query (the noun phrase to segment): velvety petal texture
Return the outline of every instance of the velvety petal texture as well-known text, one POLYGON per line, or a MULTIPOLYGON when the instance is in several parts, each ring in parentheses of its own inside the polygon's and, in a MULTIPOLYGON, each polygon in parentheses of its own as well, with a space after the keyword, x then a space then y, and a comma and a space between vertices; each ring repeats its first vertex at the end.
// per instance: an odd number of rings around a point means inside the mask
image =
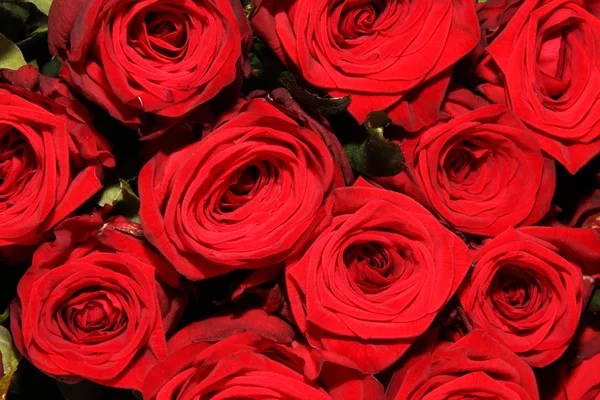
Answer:
POLYGON ((588 360, 584 360, 581 364, 569 369, 565 374, 561 383, 563 383, 562 390, 555 395, 552 399, 559 400, 590 400, 597 399, 600 395, 600 381, 598 378, 598 371, 600 368, 600 354, 597 355, 588 360))
POLYGON ((394 177, 376 179, 384 187, 405 193, 419 200, 456 230, 473 235, 493 237, 510 227, 532 224, 539 221, 549 210, 556 184, 554 161, 544 155, 535 137, 511 111, 502 105, 492 105, 465 89, 451 91, 445 102, 444 110, 449 119, 402 141, 401 146, 409 169, 394 177))
POLYGON ((51 237, 51 230, 101 189, 105 167, 112 167, 116 164, 109 150, 110 144, 95 131, 85 108, 74 99, 64 84, 58 80, 40 75, 38 69, 32 66, 24 66, 17 71, 2 69, 0 73, 0 259, 11 262, 26 262, 30 260, 35 247, 51 237))
POLYGON ((299 124, 266 99, 257 98, 249 101, 242 101, 238 107, 222 117, 215 130, 203 139, 171 154, 158 153, 141 171, 139 182, 141 205, 140 215, 145 235, 178 270, 190 280, 199 280, 229 272, 235 269, 256 269, 275 265, 306 247, 312 231, 328 217, 322 206, 334 188, 345 185, 341 169, 321 135, 299 124))
POLYGON ((483 329, 534 367, 544 367, 557 360, 565 352, 575 335, 582 311, 584 282, 582 271, 600 263, 600 237, 594 230, 578 228, 527 227, 516 229, 510 229, 486 243, 475 255, 475 266, 469 280, 459 293, 460 300, 474 327, 483 329))
POLYGON ((428 343, 402 364, 394 375, 387 389, 386 395, 388 400, 464 399, 535 400, 539 399, 535 377, 531 368, 524 362, 481 330, 475 330, 454 343, 440 342, 436 344, 428 343))
POLYGON ((155 0, 94 0, 79 2, 68 0, 55 0, 51 6, 49 18, 49 42, 51 51, 63 59, 62 77, 82 92, 85 96, 108 110, 111 115, 130 127, 138 130, 141 136, 147 139, 155 138, 193 112, 194 117, 202 121, 209 120, 212 115, 208 103, 228 87, 237 96, 243 73, 247 71, 247 53, 252 37, 248 23, 238 1, 226 0, 187 0, 177 1, 155 0))
POLYGON ((348 110, 361 124, 371 111, 385 110, 395 123, 413 132, 437 120, 445 91, 449 83, 453 65, 475 47, 479 38, 479 30, 473 2, 464 0, 418 1, 376 0, 263 0, 257 2, 258 7, 252 19, 252 26, 258 36, 265 40, 283 62, 296 71, 309 83, 333 96, 351 95, 352 99, 348 110))
POLYGON ((92 215, 69 218, 55 229, 56 240, 40 247, 35 254, 32 265, 20 281, 17 289, 18 295, 11 305, 11 329, 15 343, 20 352, 38 368, 47 374, 68 382, 86 379, 108 386, 140 390, 145 374, 157 361, 167 356, 166 335, 177 324, 186 304, 186 297, 180 277, 168 262, 152 249, 142 237, 140 226, 121 217, 104 221, 99 212, 92 215))
POLYGON ((469 269, 471 261, 466 245, 456 236, 444 227, 423 207, 413 200, 401 194, 373 187, 361 179, 352 187, 336 189, 328 207, 333 218, 325 230, 317 236, 310 248, 298 260, 290 259, 286 266, 286 287, 293 316, 299 328, 311 345, 350 357, 363 371, 371 373, 381 372, 400 358, 417 338, 427 330, 436 316, 452 297, 469 269))
POLYGON ((592 400, 600 397, 600 377, 597 372, 600 367, 600 322, 595 315, 589 314, 589 318, 582 322, 576 339, 563 363, 558 363, 544 371, 546 374, 540 376, 540 380, 545 380, 552 383, 541 389, 543 398, 554 400, 592 400))
POLYGON ((494 37, 490 37, 491 43, 485 50, 490 59, 478 66, 476 73, 485 82, 481 88, 489 97, 506 104, 535 134, 543 150, 567 168, 568 172, 575 173, 600 152, 600 20, 591 13, 597 9, 591 6, 594 1, 572 0, 525 0, 515 13, 514 9, 506 6, 505 11, 515 14, 506 25, 496 27, 502 31, 494 37))
POLYGON ((380 400, 384 399, 383 386, 371 376, 360 373, 350 361, 342 357, 312 349, 296 341, 293 329, 285 322, 260 310, 249 310, 240 314, 221 316, 194 323, 182 329, 168 343, 169 357, 151 370, 146 379, 143 391, 144 400, 207 399, 290 399, 341 400, 350 398, 380 400))

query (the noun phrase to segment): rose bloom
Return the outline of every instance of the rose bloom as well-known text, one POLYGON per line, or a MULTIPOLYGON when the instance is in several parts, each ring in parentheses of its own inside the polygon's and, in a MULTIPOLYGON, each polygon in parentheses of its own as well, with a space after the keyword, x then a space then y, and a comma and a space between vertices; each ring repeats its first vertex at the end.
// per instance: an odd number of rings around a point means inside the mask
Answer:
POLYGON ((423 345, 419 352, 402 363, 388 386, 386 394, 388 400, 451 399, 468 398, 510 400, 535 400, 539 399, 536 381, 532 369, 518 357, 480 330, 475 330, 454 343, 432 341, 423 345))
POLYGON ((49 12, 49 44, 51 53, 63 59, 61 77, 81 91, 86 97, 104 107, 113 116, 131 128, 138 129, 141 136, 147 139, 156 137, 191 113, 202 122, 209 119, 211 114, 209 102, 225 90, 237 94, 244 69, 248 68, 245 60, 248 46, 252 38, 249 26, 239 1, 227 0, 159 1, 149 0, 55 0, 49 12))
POLYGON ((471 259, 466 246, 459 238, 440 224, 433 215, 411 198, 398 193, 373 187, 361 179, 353 187, 336 189, 328 207, 333 218, 326 229, 316 237, 308 250, 286 264, 286 286, 289 304, 296 323, 311 345, 343 355, 354 361, 362 371, 374 373, 383 371, 401 357, 416 339, 428 329, 436 316, 452 297, 470 267, 471 259))
POLYGON ((571 368, 566 368, 561 377, 560 384, 561 390, 552 397, 553 400, 596 400, 600 395, 600 381, 598 378, 598 372, 600 369, 600 354, 597 354, 591 358, 583 361, 579 364, 571 368))
POLYGON ((169 400, 198 398, 225 399, 251 398, 256 399, 271 398, 329 400, 342 400, 356 398, 375 400, 384 400, 383 386, 371 376, 359 372, 351 362, 343 357, 313 349, 295 340, 294 330, 279 318, 267 315, 263 310, 251 310, 241 313, 214 317, 186 326, 168 341, 169 357, 154 367, 146 377, 142 396, 147 400, 169 400))
POLYGON ((534 367, 544 367, 557 360, 565 351, 575 335, 583 306, 583 280, 582 269, 586 270, 600 263, 600 238, 594 230, 579 228, 527 227, 516 230, 510 229, 486 243, 475 255, 475 266, 470 277, 459 293, 460 301, 474 327, 483 329, 534 367))
POLYGON ((539 379, 551 383, 544 386, 542 393, 544 398, 555 400, 594 400, 600 398, 600 377, 598 373, 600 369, 600 321, 594 313, 584 314, 587 319, 581 322, 578 334, 567 357, 561 363, 557 363, 543 372, 539 379))
POLYGON ((535 137, 512 112, 502 105, 487 105, 484 100, 464 89, 450 91, 443 108, 450 120, 440 123, 400 142, 408 169, 394 177, 376 179, 386 188, 403 192, 420 201, 456 229, 462 232, 482 236, 496 236, 509 227, 533 224, 538 221, 549 211, 556 184, 554 161, 544 156, 535 137))
POLYGON ((56 240, 40 247, 34 256, 33 263, 20 281, 17 290, 18 295, 11 305, 11 329, 17 349, 39 369, 49 375, 68 382, 75 382, 83 378, 107 386, 140 390, 144 375, 157 361, 167 355, 166 334, 177 323, 186 303, 180 277, 168 262, 152 249, 143 238, 139 225, 119 217, 104 222, 99 212, 95 214, 68 219, 55 229, 56 240))
POLYGON ((109 150, 110 144, 94 131, 86 109, 72 97, 65 85, 58 80, 40 75, 38 69, 31 66, 24 66, 17 71, 0 69, 0 257, 11 262, 26 262, 30 260, 35 247, 51 237, 52 229, 101 189, 104 167, 112 167, 116 164, 109 150))
POLYGON ((140 215, 145 235, 175 267, 190 280, 199 280, 229 272, 235 269, 256 269, 275 265, 304 248, 312 233, 326 216, 322 206, 333 189, 345 184, 340 167, 320 135, 313 130, 303 127, 264 98, 256 98, 239 104, 237 108, 221 118, 216 129, 203 139, 171 154, 158 153, 142 169, 139 179, 141 206, 140 215))
POLYGON ((470 51, 478 42, 479 30, 473 2, 465 0, 426 0, 417 2, 389 0, 373 1, 262 0, 257 2, 257 9, 252 19, 252 26, 257 35, 266 41, 280 59, 309 83, 333 96, 352 95, 348 110, 361 124, 370 111, 385 110, 395 123, 412 132, 437 120, 445 91, 449 83, 453 65, 470 51))
MULTIPOLYGON (((485 50, 487 55, 477 68, 476 75, 485 82, 479 87, 492 101, 504 103, 534 132, 543 150, 567 168, 568 172, 575 173, 600 152, 600 56, 597 50, 600 45, 600 20, 589 12, 598 12, 593 8, 587 11, 584 0, 525 0, 507 24, 502 25, 503 18, 499 18, 497 29, 502 30, 485 50)), ((493 7, 486 12, 487 7, 480 11, 480 17, 493 21, 492 14, 493 7)), ((509 12, 515 9, 499 7, 509 12)))

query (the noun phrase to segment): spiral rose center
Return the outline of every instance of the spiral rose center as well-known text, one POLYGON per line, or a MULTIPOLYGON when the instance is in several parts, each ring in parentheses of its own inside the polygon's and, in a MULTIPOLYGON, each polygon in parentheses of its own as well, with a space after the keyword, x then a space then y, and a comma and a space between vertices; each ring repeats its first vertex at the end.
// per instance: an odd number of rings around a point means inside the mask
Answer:
POLYGON ((490 287, 490 294, 495 309, 509 319, 515 319, 524 318, 539 307, 538 299, 538 295, 541 291, 539 283, 535 277, 530 275, 525 271, 514 266, 505 266, 496 274, 490 287))
POLYGON ((240 170, 232 176, 232 180, 227 190, 224 194, 221 200, 220 209, 224 212, 231 212, 236 210, 253 199, 265 184, 269 174, 267 164, 260 164, 258 165, 251 165, 240 170))
POLYGON ((349 275, 353 281, 357 283, 362 290, 369 293, 376 292, 396 280, 400 269, 397 258, 389 251, 377 243, 364 243, 349 247, 344 253, 344 261, 348 270, 349 275))
POLYGON ((146 25, 150 39, 157 48, 164 48, 166 44, 176 48, 181 48, 185 43, 187 37, 183 22, 179 16, 172 13, 159 14, 155 12, 148 12, 145 17, 146 25))
POLYGON ((377 19, 380 13, 378 4, 369 1, 368 3, 355 6, 349 4, 343 10, 340 17, 339 31, 342 36, 347 39, 353 39, 363 35, 368 34, 373 30, 373 26, 377 19))
POLYGON ((80 329, 88 331, 97 329, 97 328, 101 327, 106 319, 106 311, 99 302, 95 301, 87 304, 80 310, 75 314, 75 320, 76 324, 80 329))
POLYGON ((481 165, 485 163, 490 153, 489 149, 482 149, 469 142, 461 142, 448 151, 444 161, 443 169, 446 173, 448 180, 453 183, 467 184, 472 182, 477 178, 481 165))
POLYGON ((127 316, 123 309, 118 297, 113 294, 105 292, 102 288, 89 288, 73 295, 61 308, 61 313, 65 331, 77 341, 88 343, 102 342, 109 337, 114 337, 124 330, 127 320, 127 316))
POLYGON ((186 17, 175 12, 167 10, 155 11, 150 10, 137 16, 131 26, 130 41, 132 46, 136 49, 138 53, 150 59, 156 59, 158 55, 169 59, 177 57, 183 54, 188 38, 188 25, 186 17))
POLYGON ((16 201, 13 194, 20 193, 26 184, 30 181, 36 170, 36 159, 28 142, 24 136, 18 131, 10 126, 4 126, 0 125, 0 210, 6 209, 16 201))

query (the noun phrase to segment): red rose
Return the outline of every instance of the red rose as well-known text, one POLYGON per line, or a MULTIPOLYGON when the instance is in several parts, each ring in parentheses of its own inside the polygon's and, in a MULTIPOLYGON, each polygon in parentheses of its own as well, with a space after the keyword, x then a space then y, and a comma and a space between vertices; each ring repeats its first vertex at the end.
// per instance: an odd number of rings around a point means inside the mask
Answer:
POLYGON ((401 145, 409 171, 401 173, 395 177, 378 179, 379 183, 390 189, 401 191, 421 201, 456 229, 466 233, 483 236, 496 236, 509 227, 532 224, 538 221, 549 211, 556 183, 554 162, 543 155, 534 135, 524 126, 516 116, 503 105, 483 105, 482 99, 461 88, 450 93, 444 108, 451 119, 424 130, 415 137, 404 140, 401 145))
POLYGON ((205 120, 211 114, 207 104, 228 86, 240 84, 242 68, 248 68, 242 64, 251 35, 249 26, 238 0, 196 0, 183 2, 144 0, 55 0, 52 5, 49 16, 49 42, 51 53, 64 59, 61 76, 90 99, 108 110, 110 114, 132 128, 139 129, 141 135, 148 139, 155 138, 196 109, 198 119, 205 120))
POLYGON ((264 39, 287 66, 295 70, 309 83, 333 96, 352 95, 349 111, 361 124, 370 111, 385 110, 394 122, 409 130, 414 131, 437 120, 444 94, 449 83, 453 65, 478 43, 479 30, 473 2, 465 0, 427 0, 415 2, 399 2, 395 0, 384 0, 375 2, 344 0, 338 1, 294 0, 263 0, 259 2, 251 24, 259 37, 264 39))
POLYGON ((17 349, 38 368, 47 374, 70 382, 85 378, 103 385, 141 390, 142 381, 148 369, 167 354, 166 334, 177 322, 185 306, 185 297, 181 295, 180 277, 172 267, 141 238, 141 227, 120 217, 104 222, 99 214, 77 217, 65 221, 55 230, 56 240, 41 246, 34 256, 33 264, 20 281, 17 290, 18 296, 11 305, 11 328, 17 349))
POLYGON ((559 400, 594 400, 600 398, 600 376, 598 372, 600 368, 600 321, 594 313, 583 315, 589 317, 581 321, 578 334, 567 356, 558 363, 542 371, 543 375, 539 379, 549 383, 542 388, 542 397, 546 399, 559 400))
POLYGON ((448 399, 469 398, 519 400, 535 400, 539 398, 535 377, 530 367, 511 352, 483 332, 476 330, 454 343, 427 343, 420 354, 408 359, 398 370, 393 377, 386 391, 388 400, 448 399))
POLYGON ((459 293, 461 302, 474 327, 483 329, 534 367, 546 366, 555 361, 564 353, 576 332, 583 305, 583 280, 582 271, 600 263, 600 238, 592 229, 529 227, 516 230, 510 229, 485 244, 475 255, 476 264, 468 281, 459 293))
POLYGON ((40 75, 38 69, 31 66, 25 66, 16 71, 0 69, 0 184, 0 256, 12 262, 25 262, 29 260, 36 246, 48 239, 54 226, 67 217, 102 188, 103 167, 112 167, 116 164, 109 150, 109 144, 93 130, 86 109, 72 98, 65 85, 57 80, 40 75))
POLYGON ((169 155, 159 153, 143 167, 139 179, 141 204, 140 215, 145 235, 178 270, 190 280, 199 280, 229 272, 235 269, 255 269, 275 265, 305 247, 311 233, 325 216, 321 206, 334 188, 345 184, 341 170, 321 136, 312 130, 303 127, 266 100, 258 98, 241 104, 227 115, 216 129, 205 138, 169 155))
POLYGON ((283 321, 260 310, 251 310, 239 315, 225 315, 194 323, 180 331, 168 341, 169 357, 150 371, 144 383, 143 398, 149 400, 167 400, 201 398, 262 398, 311 399, 318 400, 360 398, 372 400, 380 400, 384 398, 382 386, 371 376, 360 373, 347 359, 327 353, 320 352, 295 341, 293 329, 283 321))
POLYGON ((600 20, 586 10, 585 2, 578 0, 526 0, 501 32, 486 49, 492 60, 479 66, 477 72, 484 80, 491 80, 493 84, 480 86, 493 101, 505 102, 536 135, 542 149, 567 168, 569 172, 575 173, 600 152, 600 55, 589 49, 597 49, 600 45, 600 20))
POLYGON ((600 353, 593 357, 583 361, 579 364, 571 368, 565 369, 559 383, 561 390, 556 393, 552 398, 554 400, 592 400, 600 398, 600 381, 598 373, 600 369, 600 353))
POLYGON ((383 371, 401 357, 416 339, 427 330, 436 316, 453 295, 470 267, 471 261, 467 248, 459 238, 446 229, 424 208, 412 199, 401 194, 372 187, 361 180, 353 187, 336 189, 329 206, 333 219, 302 257, 286 264, 286 285, 290 306, 296 323, 311 345, 345 355, 351 359, 364 371, 373 373, 383 371))

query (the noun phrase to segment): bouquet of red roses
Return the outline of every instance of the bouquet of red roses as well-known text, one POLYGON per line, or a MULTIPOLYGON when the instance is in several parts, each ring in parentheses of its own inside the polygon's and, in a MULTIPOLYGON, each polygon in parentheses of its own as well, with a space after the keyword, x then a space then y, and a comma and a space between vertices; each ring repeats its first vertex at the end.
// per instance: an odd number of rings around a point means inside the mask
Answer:
POLYGON ((140 399, 149 400, 236 399, 433 400, 438 399, 575 400, 600 398, 600 117, 600 3, 587 0, 1 0, 0 5, 0 393, 1 399, 140 399))

